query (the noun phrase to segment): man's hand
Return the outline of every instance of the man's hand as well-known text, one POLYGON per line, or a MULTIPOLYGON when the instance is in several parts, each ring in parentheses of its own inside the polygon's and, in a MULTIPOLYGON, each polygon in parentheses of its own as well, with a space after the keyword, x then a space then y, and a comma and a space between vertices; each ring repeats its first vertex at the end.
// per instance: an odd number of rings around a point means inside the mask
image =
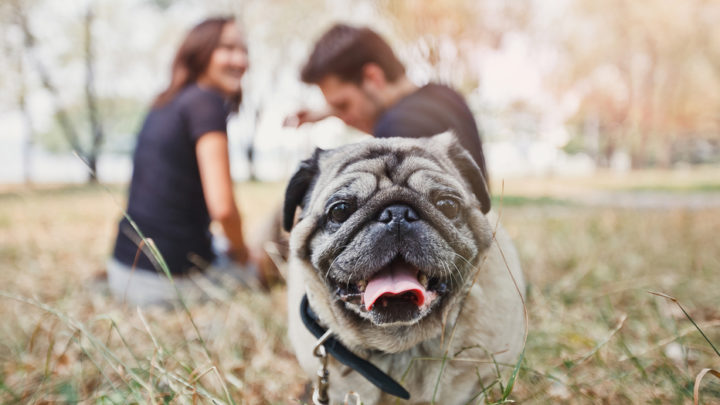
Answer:
POLYGON ((314 123, 322 120, 332 115, 330 112, 326 111, 315 110, 301 109, 296 113, 285 118, 283 125, 285 127, 293 127, 297 128, 306 123, 314 123))

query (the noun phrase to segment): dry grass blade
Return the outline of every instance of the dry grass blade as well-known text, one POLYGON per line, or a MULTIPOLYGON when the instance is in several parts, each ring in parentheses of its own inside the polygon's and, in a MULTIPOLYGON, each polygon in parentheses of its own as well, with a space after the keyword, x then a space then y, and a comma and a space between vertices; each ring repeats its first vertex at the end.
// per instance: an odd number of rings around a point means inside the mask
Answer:
POLYGON ((618 322, 616 326, 606 338, 592 349, 592 350, 577 360, 573 361, 573 365, 577 365, 585 361, 593 356, 597 351, 608 343, 612 338, 624 325, 627 318, 627 314, 622 314, 621 318, 618 322))
MULTIPOLYGON (((673 342, 697 330, 694 326, 689 326, 684 329, 678 332, 677 332, 675 336, 671 336, 665 339, 659 341, 655 344, 651 346, 644 350, 634 352, 633 355, 635 357, 639 357, 648 355, 648 354, 673 342)), ((713 321, 701 323, 704 329, 716 327, 720 326, 720 320, 713 321)), ((619 357, 618 361, 623 362, 631 359, 631 357, 627 355, 619 357)))
POLYGON ((223 400, 214 396, 208 391, 201 387, 196 386, 192 383, 169 371, 158 364, 153 362, 152 366, 162 373, 162 375, 180 384, 187 390, 195 395, 196 394, 200 395, 211 401, 214 404, 226 404, 223 400))
MULTIPOLYGON (((525 352, 527 345, 527 341, 529 333, 529 317, 527 307, 524 296, 518 285, 517 281, 511 271, 505 255, 500 245, 496 242, 495 245, 499 250, 507 271, 512 281, 516 291, 521 301, 523 309, 524 326, 523 349, 514 368, 509 380, 503 392, 502 401, 506 400, 512 392, 518 374, 525 356, 525 352)), ((501 199, 498 217, 495 230, 493 234, 493 240, 495 240, 496 234, 502 211, 502 200, 504 193, 504 180, 502 183, 501 199)))
POLYGON ((706 374, 709 373, 720 379, 720 373, 716 370, 708 368, 705 368, 698 374, 695 380, 693 393, 694 399, 694 405, 698 405, 699 403, 700 385, 701 381, 706 374))
MULTIPOLYGON (((499 228, 503 210, 504 180, 501 186, 500 199, 497 217, 492 235, 493 245, 497 247, 499 251, 504 264, 522 304, 524 320, 524 327, 523 348, 514 367, 511 375, 506 386, 501 385, 502 395, 502 402, 508 398, 512 391, 520 369, 525 356, 525 349, 527 345, 527 340, 529 332, 529 317, 527 307, 524 296, 518 285, 517 281, 511 270, 501 246, 497 243, 496 236, 499 228)), ((447 362, 453 359, 448 357, 448 350, 447 348, 441 360, 442 361, 436 382, 431 403, 435 403, 440 381, 445 369, 447 362)), ((471 285, 475 285, 478 279, 480 272, 486 262, 488 255, 484 255, 472 280, 471 285)), ((455 324, 450 332, 450 336, 446 346, 449 348, 454 338, 457 324, 455 324)), ((444 344, 445 328, 446 319, 443 323, 441 346, 444 344)), ((496 366, 498 366, 493 357, 491 357, 496 366)), ((500 378, 500 374, 498 370, 498 378, 500 378)), ((407 371, 403 375, 404 378, 407 371)))
POLYGON ((225 394, 230 402, 231 397, 223 378, 220 372, 216 366, 213 366, 195 376, 195 369, 191 374, 192 378, 190 382, 194 385, 203 377, 207 374, 211 372, 216 376, 219 382, 223 388, 225 394))
MULTIPOLYGON (((138 261, 141 256, 142 250, 146 243, 144 239, 139 242, 135 257, 131 269, 131 275, 135 273, 137 266, 138 261)), ((124 292, 122 301, 126 306, 128 302, 127 299, 127 294, 130 286, 130 282, 131 278, 128 279, 124 292)))
MULTIPOLYGON (((237 404, 300 403, 307 381, 288 344, 283 314, 286 303, 284 287, 279 286, 266 295, 252 290, 232 294, 228 300, 193 303, 190 308, 213 359, 209 363, 187 312, 178 306, 168 309, 142 309, 157 343, 153 342, 132 305, 123 306, 107 293, 106 280, 101 274, 126 196, 123 185, 95 186, 13 188, 0 193, 0 284, 0 359, 0 403, 93 402, 100 404, 145 403, 230 403, 214 374, 219 374, 237 404), (47 351, 54 338, 54 350, 47 351)), ((564 202, 576 183, 586 190, 616 186, 617 181, 560 181, 553 177, 505 181, 503 193, 498 180, 492 206, 515 243, 528 281, 525 298, 533 327, 527 340, 528 346, 510 397, 522 403, 682 403, 693 404, 693 382, 704 367, 720 371, 716 355, 666 293, 649 300, 646 290, 666 291, 683 303, 707 337, 720 349, 720 310, 716 285, 720 246, 720 206, 694 209, 679 205, 660 210, 590 206, 564 202), (607 338, 624 312, 628 317, 623 327, 592 357, 567 369, 607 338)), ((248 229, 260 229, 274 212, 286 185, 282 183, 242 183, 236 193, 246 217, 248 229)), ((486 381, 470 404, 489 404, 501 399, 516 361, 497 362, 504 378, 486 381)), ((454 348, 446 355, 446 374, 452 365, 492 364, 491 356, 480 348, 454 348)), ((718 376, 708 370, 697 382, 699 403, 718 402, 718 376)), ((453 325, 448 321, 441 352, 433 357, 419 355, 408 366, 410 372, 425 362, 439 368, 453 325)), ((715 169, 702 181, 713 185, 713 198, 720 197, 720 169, 715 169)), ((668 175, 652 177, 655 184, 664 184, 668 175)), ((697 175, 680 175, 697 183, 697 175)), ((442 386, 436 402, 443 403, 442 386)), ((630 186, 645 184, 634 180, 630 186)))
POLYGON ((150 337, 157 352, 161 352, 161 348, 157 340, 151 330, 146 320, 142 310, 138 305, 137 310, 137 312, 142 323, 145 329, 150 337))
MULTIPOLYGON (((511 270, 504 252, 501 247, 497 242, 496 237, 502 216, 503 209, 504 181, 501 186, 500 200, 497 217, 492 235, 493 245, 498 248, 500 254, 506 269, 521 302, 523 309, 524 325, 523 348, 520 354, 506 385, 501 387, 502 395, 501 403, 506 402, 513 389, 524 358, 529 332, 529 318, 528 311, 523 292, 519 288, 517 281, 511 270)), ((447 349, 442 359, 441 368, 436 383, 432 401, 434 404, 440 380, 445 368, 446 364, 449 359, 447 349)), ((471 286, 476 284, 480 272, 478 270, 474 275, 471 286)), ((454 324, 448 344, 448 348, 454 338, 455 330, 454 324)), ((487 259, 487 255, 485 255, 478 269, 481 269, 487 259)), ((445 335, 443 321, 443 336, 445 335)), ((500 374, 498 369, 498 378, 500 378, 500 374)), ((492 356, 493 362, 498 367, 492 356)))
MULTIPOLYGON (((175 290, 179 304, 187 316, 196 334, 200 344, 208 361, 213 363, 217 373, 217 366, 214 362, 211 354, 203 337, 181 292, 175 283, 168 266, 159 250, 152 239, 146 237, 128 213, 116 200, 115 203, 122 211, 124 218, 126 218, 141 240, 133 267, 134 271, 138 257, 143 246, 146 245, 175 290)), ((138 312, 146 328, 152 339, 158 353, 160 349, 145 320, 139 308, 138 312)), ((220 378, 220 382, 227 397, 228 403, 235 404, 235 402, 230 395, 224 379, 220 378)), ((103 187, 108 194, 112 195, 109 189, 103 185, 103 187)))
MULTIPOLYGON (((651 294, 665 298, 675 303, 681 310, 685 316, 695 327, 707 342, 713 349, 718 356, 720 356, 720 352, 718 350, 688 313, 685 310, 676 298, 663 293, 658 292, 648 291, 651 294)), ((701 381, 705 375, 709 373, 720 379, 720 373, 716 370, 708 368, 704 368, 696 377, 693 392, 694 405, 699 405, 700 387, 701 381)))
POLYGON ((665 298, 670 300, 676 304, 681 310, 685 316, 695 327, 706 341, 712 348, 720 358, 720 352, 693 319, 686 311, 682 306, 677 299, 673 297, 663 293, 658 292, 648 291, 651 294, 665 298))
MULTIPOLYGON (((125 370, 135 383, 147 391, 151 391, 149 385, 111 350, 99 339, 94 336, 86 327, 83 323, 77 321, 66 314, 59 311, 53 308, 48 305, 32 299, 4 291, 0 291, 0 297, 11 299, 15 301, 33 306, 55 316, 60 320, 68 327, 75 331, 79 331, 84 336, 89 339, 92 345, 97 348, 104 359, 116 370, 120 367, 125 370)), ((137 396, 137 391, 124 379, 121 380, 129 387, 131 392, 137 396)), ((99 366, 93 359, 93 363, 99 368, 99 366)))

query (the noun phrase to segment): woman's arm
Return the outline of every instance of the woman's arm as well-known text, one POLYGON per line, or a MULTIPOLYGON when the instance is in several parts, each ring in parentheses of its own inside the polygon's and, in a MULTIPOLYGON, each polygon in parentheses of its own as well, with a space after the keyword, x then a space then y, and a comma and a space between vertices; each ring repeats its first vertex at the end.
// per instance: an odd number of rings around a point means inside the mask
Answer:
POLYGON ((229 253, 233 259, 241 263, 246 263, 249 258, 249 253, 243 237, 241 217, 235 202, 233 191, 233 183, 231 178, 227 135, 222 132, 209 132, 201 136, 196 143, 196 153, 201 180, 206 203, 211 220, 219 222, 230 244, 230 249, 229 253))

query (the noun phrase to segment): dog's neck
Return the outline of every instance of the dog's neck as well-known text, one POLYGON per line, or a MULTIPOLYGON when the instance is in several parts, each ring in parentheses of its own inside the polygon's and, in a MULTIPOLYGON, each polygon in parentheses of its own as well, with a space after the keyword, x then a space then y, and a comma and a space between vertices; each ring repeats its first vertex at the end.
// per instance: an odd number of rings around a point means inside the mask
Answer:
MULTIPOLYGON (((333 337, 329 337, 323 344, 328 352, 340 362, 345 365, 352 368, 368 380, 383 391, 394 396, 405 399, 409 399, 410 395, 407 390, 388 375, 376 367, 371 363, 359 357, 349 350, 338 340, 333 337)), ((301 302, 300 310, 301 318, 306 327, 316 338, 320 339, 328 330, 322 327, 318 322, 319 319, 310 306, 306 295, 301 302)))

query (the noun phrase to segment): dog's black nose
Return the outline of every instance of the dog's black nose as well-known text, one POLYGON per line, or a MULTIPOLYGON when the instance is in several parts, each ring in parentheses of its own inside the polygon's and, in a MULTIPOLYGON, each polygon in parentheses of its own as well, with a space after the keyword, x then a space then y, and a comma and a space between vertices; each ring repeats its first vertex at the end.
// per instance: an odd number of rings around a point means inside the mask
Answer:
POLYGON ((419 220, 420 218, 413 208, 408 205, 402 204, 393 204, 383 209, 378 218, 378 221, 388 224, 404 222, 409 223, 419 220))

